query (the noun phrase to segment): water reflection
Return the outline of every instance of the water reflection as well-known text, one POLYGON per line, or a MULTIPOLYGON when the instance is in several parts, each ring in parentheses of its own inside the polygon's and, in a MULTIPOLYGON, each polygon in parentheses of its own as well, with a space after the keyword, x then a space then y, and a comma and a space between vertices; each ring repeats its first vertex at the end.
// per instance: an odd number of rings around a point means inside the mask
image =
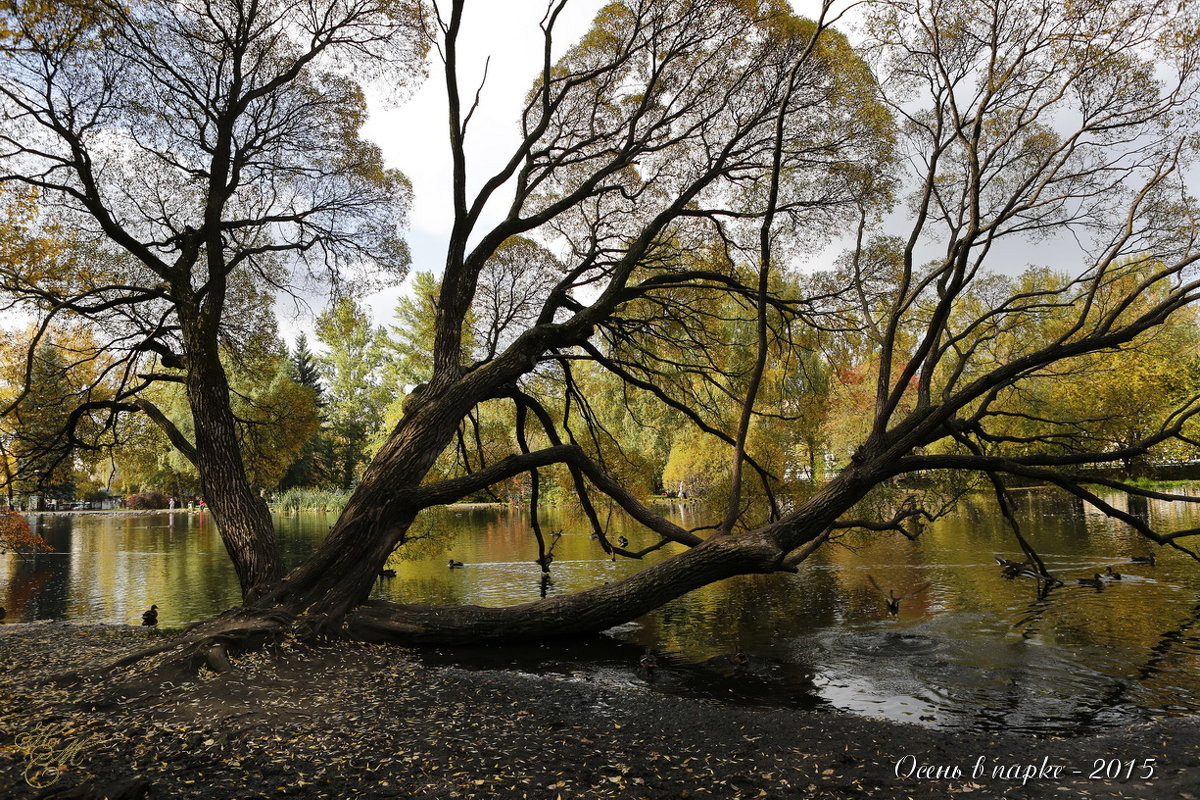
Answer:
MULTIPOLYGON (((1017 505, 1022 525, 1052 571, 1070 581, 1039 600, 1033 580, 1003 578, 992 555, 1022 559, 994 505, 986 497, 965 505, 961 514, 930 527, 920 540, 861 537, 822 549, 796 575, 746 576, 705 587, 601 638, 521 648, 482 648, 426 653, 430 660, 558 673, 571 679, 642 685, 662 692, 807 708, 827 707, 954 727, 1052 732, 1125 724, 1162 714, 1200 712, 1200 583, 1194 563, 1180 553, 1159 551, 1158 566, 1133 565, 1130 558, 1151 552, 1134 533, 1077 503, 1042 492, 1026 492, 1017 505), (930 587, 905 600, 894 618, 867 576, 900 595, 927 582, 930 587), (1100 591, 1073 583, 1075 578, 1104 572, 1110 564, 1124 575, 1100 591), (654 647, 659 666, 648 676, 637 665, 646 647, 654 647), (749 656, 743 665, 729 657, 740 649, 749 656)), ((25 559, 0 558, 0 600, 11 620, 58 619, 135 624, 152 602, 159 606, 162 626, 178 626, 213 615, 238 601, 236 580, 210 516, 184 513, 125 516, 37 517, 33 525, 57 550, 25 559)), ((603 555, 584 521, 562 513, 541 520, 547 535, 561 530, 549 581, 536 563, 537 547, 523 512, 463 507, 423 518, 416 542, 388 565, 397 574, 376 584, 376 596, 424 603, 506 605, 617 580, 641 565, 603 555), (462 569, 448 569, 449 559, 465 562, 462 569)), ((334 516, 306 513, 276 519, 287 563, 296 564, 322 538, 334 516)), ((1111 498, 1114 504, 1172 527, 1195 525, 1195 512, 1153 500, 1136 509, 1111 498)), ((632 550, 651 542, 647 534, 615 517, 609 537, 627 536, 632 550)), ((684 505, 674 511, 686 527, 701 523, 700 510, 684 505)))

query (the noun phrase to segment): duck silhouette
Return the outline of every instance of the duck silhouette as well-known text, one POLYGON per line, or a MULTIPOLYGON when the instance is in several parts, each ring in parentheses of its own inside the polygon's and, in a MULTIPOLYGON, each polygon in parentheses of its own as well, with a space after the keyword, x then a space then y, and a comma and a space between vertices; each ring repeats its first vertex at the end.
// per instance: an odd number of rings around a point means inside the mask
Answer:
POLYGON ((1077 581, 1078 585, 1091 587, 1099 590, 1103 590, 1103 581, 1101 575, 1096 572, 1092 578, 1079 578, 1077 581))
POLYGON ((1030 577, 1038 574, 1031 569, 1032 563, 1027 561, 1018 563, 999 556, 995 556, 996 561, 1001 567, 1001 573, 1003 577, 1010 580, 1020 576, 1030 577))
POLYGON ((891 615, 897 615, 899 611, 901 602, 927 589, 932 584, 928 582, 924 582, 905 594, 897 596, 891 588, 885 592, 871 575, 867 575, 868 579, 871 584, 876 590, 885 600, 888 611, 891 615))
POLYGON ((389 568, 381 568, 379 571, 379 578, 389 578, 396 577, 397 573, 395 569, 389 568))
POLYGON ((464 567, 464 563, 450 558, 448 564, 449 568, 452 569, 460 568, 464 567))
POLYGON ((745 666, 749 664, 750 660, 747 654, 741 649, 740 644, 735 647, 735 652, 729 655, 727 660, 736 667, 745 666))
POLYGON ((152 604, 150 608, 142 614, 142 626, 156 626, 158 622, 158 613, 156 605, 152 604))
POLYGON ((1136 556, 1132 557, 1131 562, 1133 564, 1156 566, 1156 558, 1154 554, 1151 554, 1147 556, 1136 556))
POLYGON ((647 676, 651 675, 658 665, 657 658, 652 647, 647 647, 644 653, 639 660, 639 667, 647 676))
POLYGON ((1018 563, 995 555, 996 562, 1001 566, 1001 575, 1010 580, 1020 577, 1031 578, 1040 582, 1045 582, 1048 588, 1063 584, 1060 580, 1039 572, 1033 568, 1033 562, 1027 561, 1018 563))
POLYGON ((1115 571, 1112 565, 1108 565, 1106 569, 1105 577, 1106 577, 1112 580, 1122 580, 1122 576, 1120 572, 1115 571))

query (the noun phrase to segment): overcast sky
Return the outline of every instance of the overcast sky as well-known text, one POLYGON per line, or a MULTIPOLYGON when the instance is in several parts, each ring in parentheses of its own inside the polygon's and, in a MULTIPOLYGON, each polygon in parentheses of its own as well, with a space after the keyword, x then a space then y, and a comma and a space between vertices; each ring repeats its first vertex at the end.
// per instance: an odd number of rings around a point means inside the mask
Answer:
MULTIPOLYGON (((466 104, 471 101, 487 66, 487 78, 467 136, 469 193, 502 165, 517 143, 519 115, 525 96, 540 68, 542 43, 539 23, 546 11, 545 0, 467 0, 459 46, 460 90, 466 104)), ((451 220, 451 175, 445 80, 442 66, 433 53, 427 79, 405 104, 373 108, 364 134, 381 146, 390 165, 401 169, 412 182, 415 197, 407 234, 412 253, 412 271, 441 272, 451 220)), ((562 52, 584 35, 603 0, 571 0, 556 26, 557 52, 562 52)), ((390 290, 372 296, 369 300, 378 321, 389 320, 401 290, 390 290)))

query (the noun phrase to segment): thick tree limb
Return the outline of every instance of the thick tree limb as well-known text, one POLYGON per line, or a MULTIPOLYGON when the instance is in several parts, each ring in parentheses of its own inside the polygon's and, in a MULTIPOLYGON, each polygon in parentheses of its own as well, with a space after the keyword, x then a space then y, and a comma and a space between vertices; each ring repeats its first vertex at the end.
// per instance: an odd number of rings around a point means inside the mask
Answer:
POLYGON ((614 500, 640 523, 672 541, 691 546, 703 543, 702 539, 649 510, 609 476, 576 445, 559 445, 525 454, 513 455, 464 477, 444 480, 400 492, 393 502, 418 509, 451 503, 498 482, 537 468, 559 463, 576 467, 601 491, 614 500))
POLYGON ((165 414, 153 403, 143 398, 138 398, 133 401, 137 408, 156 424, 161 429, 171 442, 174 447, 195 466, 199 467, 197 451, 195 445, 191 443, 165 414))

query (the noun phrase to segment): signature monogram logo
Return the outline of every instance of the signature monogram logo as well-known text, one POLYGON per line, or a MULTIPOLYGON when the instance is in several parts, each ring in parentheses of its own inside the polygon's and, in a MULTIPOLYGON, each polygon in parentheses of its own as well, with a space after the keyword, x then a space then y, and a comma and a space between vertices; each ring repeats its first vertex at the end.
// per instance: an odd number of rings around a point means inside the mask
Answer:
POLYGON ((15 739, 16 748, 26 759, 24 778, 29 786, 39 789, 48 788, 58 782, 69 767, 80 765, 84 751, 99 744, 102 740, 97 736, 69 737, 64 727, 51 724, 41 724, 27 732, 19 734, 15 739))

